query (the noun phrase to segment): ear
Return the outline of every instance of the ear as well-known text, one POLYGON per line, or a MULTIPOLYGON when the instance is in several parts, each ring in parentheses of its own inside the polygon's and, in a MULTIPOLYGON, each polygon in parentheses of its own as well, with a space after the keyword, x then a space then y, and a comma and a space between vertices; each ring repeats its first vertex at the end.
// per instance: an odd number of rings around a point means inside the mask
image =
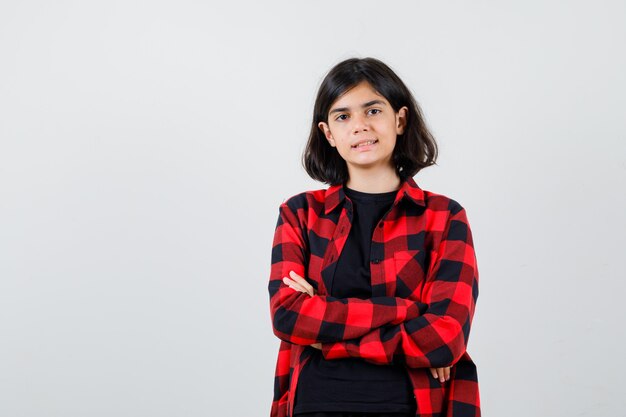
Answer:
POLYGON ((325 122, 320 122, 319 121, 318 126, 323 132, 331 147, 335 147, 336 145, 334 139, 327 123, 325 122))
POLYGON ((396 114, 396 133, 399 135, 403 134, 407 124, 408 108, 405 106, 401 107, 396 114))

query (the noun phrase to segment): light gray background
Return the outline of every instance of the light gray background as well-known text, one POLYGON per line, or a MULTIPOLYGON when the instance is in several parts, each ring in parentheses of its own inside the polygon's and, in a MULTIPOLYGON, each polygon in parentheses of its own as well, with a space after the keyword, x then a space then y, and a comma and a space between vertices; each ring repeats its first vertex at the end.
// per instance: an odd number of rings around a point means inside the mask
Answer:
POLYGON ((326 187, 307 178, 300 164, 317 87, 329 67, 350 56, 376 56, 393 67, 414 92, 442 149, 438 165, 415 176, 421 187, 450 196, 467 208, 479 262, 480 292, 468 350, 478 366, 484 416, 624 416, 624 267, 626 147, 626 47, 626 7, 623 1, 413 2, 351 1, 281 2, 127 1, 1 1, 0 14, 0 415, 8 417, 149 416, 268 416, 278 342, 271 332, 267 288, 272 237, 281 201, 304 190, 326 187))

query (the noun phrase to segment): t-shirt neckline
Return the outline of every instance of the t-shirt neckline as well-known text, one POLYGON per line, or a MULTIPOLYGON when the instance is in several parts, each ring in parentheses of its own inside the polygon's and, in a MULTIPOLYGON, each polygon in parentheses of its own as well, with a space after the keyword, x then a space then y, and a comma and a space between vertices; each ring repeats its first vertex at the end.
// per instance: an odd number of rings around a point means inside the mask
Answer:
POLYGON ((398 190, 380 193, 371 193, 359 191, 344 186, 344 190, 347 196, 352 199, 356 199, 362 201, 385 201, 394 200, 398 190))

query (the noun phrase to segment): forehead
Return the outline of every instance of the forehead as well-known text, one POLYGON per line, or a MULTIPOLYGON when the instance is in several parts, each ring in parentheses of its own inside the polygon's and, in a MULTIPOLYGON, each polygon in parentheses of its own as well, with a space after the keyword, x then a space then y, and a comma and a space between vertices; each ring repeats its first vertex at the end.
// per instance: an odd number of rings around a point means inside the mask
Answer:
POLYGON ((387 104, 389 103, 384 96, 380 94, 366 81, 362 81, 342 94, 334 101, 330 107, 330 110, 337 107, 347 107, 358 106, 373 100, 380 100, 387 104))

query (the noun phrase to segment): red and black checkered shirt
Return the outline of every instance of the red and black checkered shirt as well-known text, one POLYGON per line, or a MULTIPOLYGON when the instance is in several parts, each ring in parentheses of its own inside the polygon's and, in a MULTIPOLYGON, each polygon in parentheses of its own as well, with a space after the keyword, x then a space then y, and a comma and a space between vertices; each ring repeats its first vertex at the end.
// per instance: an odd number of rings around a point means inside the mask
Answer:
POLYGON ((342 185, 297 194, 281 204, 273 242, 269 287, 271 317, 274 333, 281 341, 277 362, 271 417, 292 417, 295 391, 300 371, 310 356, 305 346, 321 342, 324 359, 355 357, 377 364, 403 363, 407 367, 416 401, 416 417, 480 417, 479 389, 476 367, 466 350, 478 292, 478 268, 471 233, 465 209, 453 199, 420 188, 411 177, 401 184, 391 208, 375 228, 372 238, 370 260, 372 299, 336 298, 329 295, 336 265, 352 226, 352 203, 345 195, 342 185), (305 278, 317 291, 313 297, 288 287, 282 281, 292 270, 305 278), (429 368, 452 366, 449 380, 443 383, 431 376, 429 368))

